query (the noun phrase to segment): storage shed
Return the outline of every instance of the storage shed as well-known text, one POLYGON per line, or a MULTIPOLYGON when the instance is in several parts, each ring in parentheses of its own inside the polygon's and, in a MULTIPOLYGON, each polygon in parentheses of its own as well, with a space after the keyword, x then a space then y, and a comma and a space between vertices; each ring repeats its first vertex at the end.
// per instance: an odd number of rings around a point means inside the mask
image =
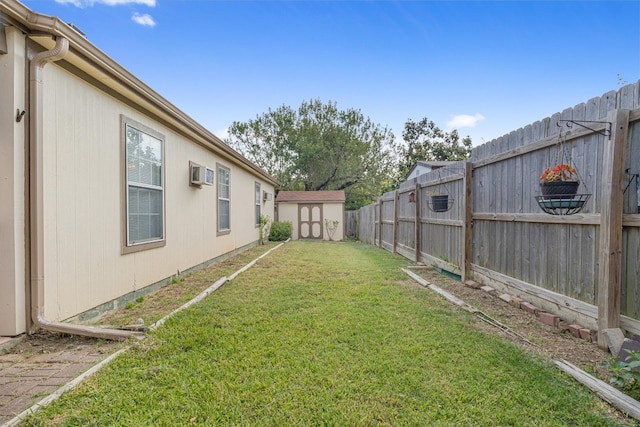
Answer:
POLYGON ((337 191, 280 191, 276 198, 277 220, 282 221, 289 221, 293 224, 292 239, 310 239, 338 241, 344 239, 344 216, 345 194, 343 190, 337 191))

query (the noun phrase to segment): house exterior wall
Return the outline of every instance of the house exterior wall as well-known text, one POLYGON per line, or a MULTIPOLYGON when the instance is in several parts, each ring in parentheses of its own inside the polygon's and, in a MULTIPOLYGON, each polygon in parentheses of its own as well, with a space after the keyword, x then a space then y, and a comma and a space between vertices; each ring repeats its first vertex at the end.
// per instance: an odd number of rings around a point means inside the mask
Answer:
POLYGON ((406 178, 406 180, 408 180, 412 179, 429 172, 433 170, 431 166, 425 165, 417 164, 415 168, 406 178))
MULTIPOLYGON (((63 320, 167 278, 175 274, 234 250, 258 241, 259 229, 255 224, 255 183, 260 182, 262 190, 273 192, 274 187, 242 167, 187 139, 170 128, 110 96, 53 63, 46 66, 44 72, 44 120, 45 304, 45 316, 52 320, 63 320), (121 116, 132 119, 164 136, 165 220, 165 246, 122 255, 123 211, 125 184, 122 177, 124 157, 121 138, 121 116), (231 233, 217 234, 217 174, 214 186, 193 187, 189 185, 189 161, 215 168, 219 164, 230 169, 231 195, 230 201, 231 233)), ((273 217, 273 201, 263 203, 262 212, 273 217)))
POLYGON ((24 332, 26 319, 25 282, 25 193, 24 180, 26 120, 16 121, 16 109, 22 111, 26 108, 25 95, 25 37, 16 29, 11 27, 6 28, 7 54, 0 54, 0 255, 0 313, 0 335, 13 336, 24 332))
MULTIPOLYGON (((344 203, 332 203, 312 202, 315 203, 322 203, 323 207, 323 216, 322 220, 323 228, 323 240, 329 240, 329 236, 325 224, 324 220, 327 219, 331 221, 338 220, 339 224, 333 236, 332 240, 337 241, 344 239, 344 203)), ((293 224, 292 236, 292 240, 299 240, 298 219, 298 203, 292 203, 280 202, 278 205, 278 221, 289 221, 293 224)))

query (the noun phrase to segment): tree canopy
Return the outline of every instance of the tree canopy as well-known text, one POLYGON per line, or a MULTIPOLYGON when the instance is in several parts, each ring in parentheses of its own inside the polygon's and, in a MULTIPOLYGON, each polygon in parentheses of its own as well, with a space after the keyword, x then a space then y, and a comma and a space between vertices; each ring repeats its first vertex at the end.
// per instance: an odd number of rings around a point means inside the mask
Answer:
POLYGON ((226 142, 282 183, 281 190, 346 190, 346 209, 354 209, 372 202, 391 187, 396 166, 394 135, 388 128, 375 124, 356 109, 338 110, 336 103, 325 103, 317 99, 302 103, 297 111, 285 105, 274 110, 270 109, 265 113, 247 122, 233 122, 229 129, 229 137, 226 142))
POLYGON ((318 99, 303 102, 297 110, 285 105, 272 109, 246 122, 235 121, 231 124, 226 142, 254 163, 281 182, 280 190, 346 190, 346 209, 356 209, 372 202, 384 193, 395 188, 404 180, 407 173, 418 160, 428 161, 465 160, 470 154, 472 145, 470 137, 460 138, 456 129, 446 133, 425 117, 419 121, 407 120, 402 134, 404 143, 396 146, 392 131, 373 122, 356 109, 339 110, 335 102, 324 103, 318 99))
POLYGON ((418 160, 425 161, 456 161, 463 160, 469 157, 472 147, 472 141, 468 136, 460 140, 459 133, 455 129, 449 132, 442 131, 434 122, 425 117, 418 122, 408 119, 406 123, 402 134, 405 144, 399 147, 398 154, 399 161, 398 168, 398 179, 401 183, 409 171, 418 160))

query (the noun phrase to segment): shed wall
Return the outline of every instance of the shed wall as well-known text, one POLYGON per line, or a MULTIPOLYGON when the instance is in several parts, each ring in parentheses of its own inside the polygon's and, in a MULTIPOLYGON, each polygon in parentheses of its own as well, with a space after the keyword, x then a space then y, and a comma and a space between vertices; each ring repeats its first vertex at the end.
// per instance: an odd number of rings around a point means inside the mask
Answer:
POLYGON ((298 240, 298 205, 295 203, 278 203, 278 221, 285 222, 290 222, 292 225, 292 233, 291 240, 298 240))
POLYGON ((335 221, 339 221, 339 222, 334 235, 331 238, 331 240, 339 241, 344 239, 344 204, 340 203, 324 203, 323 208, 323 225, 325 228, 323 235, 325 240, 330 240, 330 237, 324 220, 335 221))
MULTIPOLYGON (((330 240, 325 223, 325 218, 331 221, 335 220, 339 221, 336 231, 331 240, 338 241, 344 239, 344 204, 340 203, 326 203, 322 203, 323 207, 323 216, 322 220, 323 232, 323 240, 330 240)), ((299 240, 298 219, 298 203, 292 203, 280 202, 278 205, 278 221, 290 221, 293 225, 292 236, 292 240, 299 240)))

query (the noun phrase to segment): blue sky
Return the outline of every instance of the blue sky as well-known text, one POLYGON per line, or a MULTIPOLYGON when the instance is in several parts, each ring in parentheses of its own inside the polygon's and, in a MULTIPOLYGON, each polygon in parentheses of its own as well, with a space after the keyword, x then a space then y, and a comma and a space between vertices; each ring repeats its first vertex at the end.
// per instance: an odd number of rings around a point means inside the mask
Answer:
POLYGON ((336 1, 100 0, 23 0, 24 4, 39 13, 57 16, 81 29, 94 44, 191 117, 222 138, 232 121, 247 121, 282 104, 297 108, 303 101, 313 99, 336 102, 339 109, 357 108, 374 122, 391 128, 399 141, 406 120, 427 117, 445 130, 456 128, 462 136, 470 135, 475 146, 619 87, 621 79, 632 84, 640 79, 640 1, 336 1))

